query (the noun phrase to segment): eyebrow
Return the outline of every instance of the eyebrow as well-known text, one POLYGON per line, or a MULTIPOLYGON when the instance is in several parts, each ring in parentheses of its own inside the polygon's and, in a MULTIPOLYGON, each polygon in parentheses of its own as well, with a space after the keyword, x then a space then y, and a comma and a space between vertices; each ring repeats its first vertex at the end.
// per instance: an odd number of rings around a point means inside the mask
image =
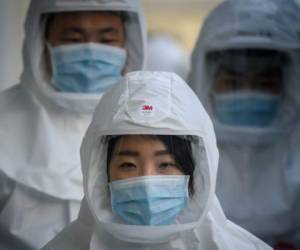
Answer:
POLYGON ((156 156, 167 155, 172 155, 166 150, 158 150, 160 151, 155 151, 154 155, 156 156))
POLYGON ((139 155, 139 153, 135 151, 129 150, 123 150, 118 152, 114 155, 123 156, 127 156, 138 157, 139 155))
MULTIPOLYGON (((138 157, 139 155, 140 154, 136 151, 128 150, 124 150, 117 152, 116 155, 121 156, 125 156, 138 157)), ((154 156, 170 155, 172 155, 166 150, 159 150, 154 152, 154 156)))
POLYGON ((65 35, 69 34, 70 33, 82 33, 83 31, 83 29, 75 27, 71 27, 69 28, 63 29, 62 34, 65 35))
POLYGON ((118 33, 118 30, 116 28, 112 27, 108 27, 106 28, 98 29, 98 33, 102 34, 111 33, 118 33))
MULTIPOLYGON (((81 28, 75 27, 70 27, 68 28, 67 28, 63 30, 63 34, 66 35, 70 33, 84 33, 87 31, 81 28)), ((117 34, 118 32, 118 30, 116 28, 112 27, 107 27, 103 28, 97 29, 97 33, 100 34, 105 34, 110 33, 117 34)))

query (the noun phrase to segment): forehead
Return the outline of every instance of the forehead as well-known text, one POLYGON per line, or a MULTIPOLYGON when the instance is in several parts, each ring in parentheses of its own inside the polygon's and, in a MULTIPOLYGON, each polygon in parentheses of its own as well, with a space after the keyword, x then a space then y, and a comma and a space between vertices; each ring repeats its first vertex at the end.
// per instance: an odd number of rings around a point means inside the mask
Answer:
POLYGON ((122 25, 123 22, 121 13, 116 11, 78 11, 74 12, 65 12, 50 14, 48 16, 48 25, 52 28, 60 28, 70 26, 75 26, 73 25, 80 26, 92 25, 96 24, 99 25, 103 24, 103 25, 107 24, 112 25, 122 25))
POLYGON ((163 142, 156 137, 152 136, 132 135, 125 135, 121 137, 117 143, 117 148, 120 149, 133 149, 140 150, 144 148, 142 147, 148 146, 151 148, 157 148, 166 149, 166 147, 163 142))

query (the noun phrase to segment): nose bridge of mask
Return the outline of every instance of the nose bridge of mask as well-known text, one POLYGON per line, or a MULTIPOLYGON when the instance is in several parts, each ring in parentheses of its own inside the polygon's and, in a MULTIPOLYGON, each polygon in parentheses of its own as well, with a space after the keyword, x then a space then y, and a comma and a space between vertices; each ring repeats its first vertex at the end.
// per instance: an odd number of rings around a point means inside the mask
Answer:
POLYGON ((272 101, 276 101, 280 100, 280 96, 275 94, 260 91, 242 90, 241 91, 237 91, 222 93, 214 93, 213 95, 215 100, 219 100, 226 101, 228 100, 237 101, 237 104, 239 104, 239 101, 244 100, 250 100, 254 102, 258 100, 272 101))
POLYGON ((70 44, 63 45, 52 47, 48 42, 48 48, 50 51, 53 60, 59 62, 64 63, 80 61, 86 60, 89 61, 106 61, 112 64, 116 64, 120 60, 125 63, 126 51, 122 48, 107 45, 103 44, 92 43, 70 44), (113 54, 115 57, 110 56, 113 54))
POLYGON ((152 197, 177 197, 182 195, 182 186, 186 185, 188 177, 187 176, 177 175, 162 176, 158 175, 154 175, 152 176, 145 176, 116 181, 110 182, 110 189, 116 192, 123 192, 124 189, 128 190, 132 190, 134 192, 129 192, 123 197, 121 201, 128 199, 132 200, 145 198, 152 197), (134 193, 137 195, 132 195, 134 193))
POLYGON ((113 85, 118 82, 121 77, 121 72, 125 64, 126 58, 126 53, 124 49, 100 44, 89 43, 85 44, 65 45, 50 48, 53 75, 51 81, 54 86, 61 91, 67 92, 92 93, 102 93, 109 89, 113 85))

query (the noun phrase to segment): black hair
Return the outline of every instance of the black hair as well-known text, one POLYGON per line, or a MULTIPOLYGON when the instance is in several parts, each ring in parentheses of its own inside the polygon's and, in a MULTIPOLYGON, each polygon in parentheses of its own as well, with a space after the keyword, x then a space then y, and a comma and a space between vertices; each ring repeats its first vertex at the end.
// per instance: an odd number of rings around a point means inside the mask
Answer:
POLYGON ((56 15, 55 13, 48 13, 50 14, 46 14, 43 18, 47 19, 46 20, 45 29, 45 36, 46 40, 48 40, 50 32, 50 26, 51 26, 56 15))
MULTIPOLYGON (((189 191, 190 195, 194 195, 194 173, 195 165, 194 160, 192 154, 191 142, 187 139, 178 136, 170 135, 140 135, 140 136, 152 139, 157 139, 161 141, 166 147, 168 151, 174 158, 179 170, 180 170, 186 175, 190 175, 189 184, 189 191)), ((116 145, 123 136, 111 137, 108 141, 107 156, 107 175, 109 180, 109 165, 112 159, 112 155, 116 145)))

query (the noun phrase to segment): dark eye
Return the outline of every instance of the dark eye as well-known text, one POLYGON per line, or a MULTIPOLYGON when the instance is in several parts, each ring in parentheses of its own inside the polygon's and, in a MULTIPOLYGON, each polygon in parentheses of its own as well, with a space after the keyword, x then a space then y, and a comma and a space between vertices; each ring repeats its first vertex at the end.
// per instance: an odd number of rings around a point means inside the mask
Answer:
POLYGON ((280 86, 281 80, 277 78, 274 78, 270 77, 268 78, 262 78, 255 80, 255 82, 258 87, 263 89, 264 88, 273 88, 275 86, 280 86))
POLYGON ((103 39, 99 42, 104 43, 113 43, 117 41, 114 39, 103 39))
POLYGON ((102 39, 102 40, 98 42, 104 44, 108 45, 121 47, 120 46, 121 43, 117 40, 117 39, 102 39))
POLYGON ((72 39, 71 38, 69 39, 64 39, 61 41, 65 44, 82 43, 81 42, 81 40, 79 39, 74 39, 76 38, 72 39))
POLYGON ((234 89, 235 89, 239 87, 240 85, 240 79, 233 77, 231 78, 229 78, 225 80, 226 87, 227 86, 229 87, 227 88, 234 89))
POLYGON ((123 162, 123 163, 119 165, 119 168, 126 170, 127 169, 135 169, 136 167, 136 165, 130 162, 123 162))
POLYGON ((61 40, 62 43, 66 44, 79 43, 83 42, 83 37, 80 35, 76 33, 77 34, 73 34, 62 36, 60 40, 61 40))
POLYGON ((270 83, 270 81, 264 80, 260 80, 256 82, 255 85, 255 87, 256 85, 258 89, 268 89, 270 86, 271 85, 272 88, 272 85, 270 83))
POLYGON ((163 162, 160 164, 160 168, 164 169, 165 168, 173 168, 178 166, 174 163, 172 162, 163 162))

